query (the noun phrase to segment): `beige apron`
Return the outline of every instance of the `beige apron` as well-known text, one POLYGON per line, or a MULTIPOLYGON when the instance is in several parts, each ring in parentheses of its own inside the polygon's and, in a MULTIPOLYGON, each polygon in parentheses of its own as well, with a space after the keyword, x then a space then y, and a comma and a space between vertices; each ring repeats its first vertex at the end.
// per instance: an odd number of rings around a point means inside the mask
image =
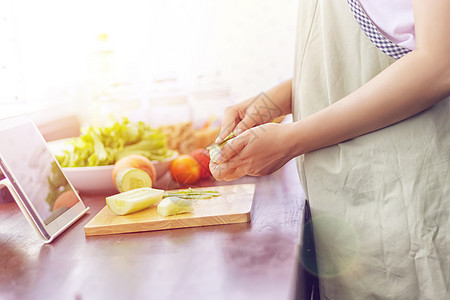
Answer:
MULTIPOLYGON (((321 294, 323 299, 450 299, 450 189, 450 99, 445 99, 429 109, 397 124, 340 144, 309 153, 298 158, 299 173, 305 193, 310 202, 316 247, 321 294)), ((355 90, 395 61, 377 49, 364 34, 353 17, 346 0, 300 0, 295 69, 293 84, 293 108, 294 120, 298 120, 322 109, 355 90)))

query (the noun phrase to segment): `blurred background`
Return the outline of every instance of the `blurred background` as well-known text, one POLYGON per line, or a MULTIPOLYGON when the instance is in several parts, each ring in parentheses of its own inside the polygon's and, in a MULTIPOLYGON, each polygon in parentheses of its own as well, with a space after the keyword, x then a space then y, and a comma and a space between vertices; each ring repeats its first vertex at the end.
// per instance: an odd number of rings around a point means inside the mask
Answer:
POLYGON ((205 122, 220 122, 221 113, 226 106, 257 94, 292 76, 293 67, 297 0, 191 0, 113 1, 1 0, 0 8, 0 118, 26 113, 32 115, 39 123, 69 115, 77 115, 82 124, 101 124, 112 118, 125 116, 133 120, 142 120, 156 126, 174 122, 191 121, 197 127, 204 126, 205 122))

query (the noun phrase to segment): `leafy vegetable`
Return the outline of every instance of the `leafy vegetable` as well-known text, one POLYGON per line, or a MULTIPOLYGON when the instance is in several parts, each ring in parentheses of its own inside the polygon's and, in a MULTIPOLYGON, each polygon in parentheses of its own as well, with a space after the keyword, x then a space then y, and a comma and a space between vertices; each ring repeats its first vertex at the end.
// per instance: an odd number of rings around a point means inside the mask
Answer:
POLYGON ((163 198, 175 196, 184 199, 209 199, 213 197, 217 197, 221 195, 219 192, 215 191, 209 191, 196 189, 188 188, 188 189, 176 191, 166 191, 163 196, 163 198))
POLYGON ((76 167, 95 166, 112 165, 122 157, 132 154, 138 154, 146 157, 151 160, 156 160, 161 161, 174 154, 174 150, 167 149, 166 135, 160 131, 151 127, 143 122, 132 123, 128 119, 124 118, 121 122, 117 121, 110 126, 100 127, 91 126, 84 128, 81 136, 76 138, 71 139, 68 143, 74 149, 68 150, 64 150, 62 154, 55 155, 62 167, 76 167))
POLYGON ((236 135, 233 131, 232 133, 231 133, 221 141, 217 143, 211 145, 205 148, 208 150, 210 150, 216 147, 220 147, 220 146, 224 147, 222 146, 231 139, 237 136, 236 135))

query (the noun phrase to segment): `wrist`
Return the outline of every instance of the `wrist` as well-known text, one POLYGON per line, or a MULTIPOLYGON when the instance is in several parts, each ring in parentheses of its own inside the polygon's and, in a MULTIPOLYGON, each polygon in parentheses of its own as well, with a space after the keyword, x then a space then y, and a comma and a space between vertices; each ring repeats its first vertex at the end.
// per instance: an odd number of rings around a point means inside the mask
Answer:
POLYGON ((284 147, 286 150, 286 154, 293 158, 303 154, 309 151, 305 142, 305 138, 302 138, 302 134, 299 122, 295 122, 282 125, 284 126, 282 132, 282 139, 284 142, 284 147))
POLYGON ((292 90, 292 80, 291 79, 284 81, 266 91, 262 93, 267 97, 270 102, 270 106, 273 108, 276 108, 277 113, 276 117, 289 114, 292 112, 291 106, 292 90))

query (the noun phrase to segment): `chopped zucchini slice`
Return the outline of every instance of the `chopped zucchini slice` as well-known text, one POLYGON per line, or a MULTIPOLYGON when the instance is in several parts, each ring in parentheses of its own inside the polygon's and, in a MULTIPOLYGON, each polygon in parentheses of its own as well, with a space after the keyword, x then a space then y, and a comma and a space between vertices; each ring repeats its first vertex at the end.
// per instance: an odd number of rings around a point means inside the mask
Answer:
POLYGON ((147 208, 157 203, 163 198, 164 190, 155 189, 147 187, 144 187, 120 193, 106 198, 106 203, 110 210, 115 214, 120 215, 124 215, 139 211, 147 208))
POLYGON ((163 199, 158 205, 157 209, 159 214, 163 216, 167 216, 185 213, 194 211, 193 210, 193 201, 190 199, 184 199, 179 197, 171 196, 173 197, 168 197, 163 199))

